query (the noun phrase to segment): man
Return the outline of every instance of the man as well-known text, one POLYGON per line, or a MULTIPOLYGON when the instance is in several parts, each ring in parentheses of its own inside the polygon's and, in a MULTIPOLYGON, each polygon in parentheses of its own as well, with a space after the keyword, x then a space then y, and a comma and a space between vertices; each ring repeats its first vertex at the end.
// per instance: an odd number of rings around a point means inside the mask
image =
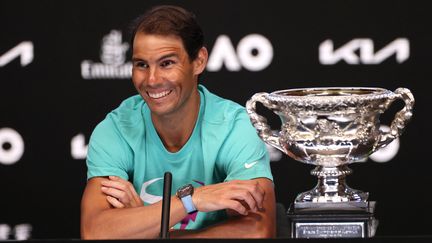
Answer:
POLYGON ((223 99, 211 93, 203 86, 198 84, 198 76, 204 71, 209 55, 204 45, 202 30, 196 22, 194 15, 179 7, 173 6, 158 6, 149 10, 137 21, 133 41, 133 83, 139 94, 127 99, 95 128, 90 140, 87 160, 88 172, 88 181, 83 195, 81 209, 81 234, 83 239, 155 238, 159 236, 161 220, 163 173, 169 170, 173 176, 172 188, 180 190, 171 198, 170 223, 170 237, 240 238, 275 237, 275 199, 268 155, 265 146, 252 126, 244 108, 234 102, 223 99))

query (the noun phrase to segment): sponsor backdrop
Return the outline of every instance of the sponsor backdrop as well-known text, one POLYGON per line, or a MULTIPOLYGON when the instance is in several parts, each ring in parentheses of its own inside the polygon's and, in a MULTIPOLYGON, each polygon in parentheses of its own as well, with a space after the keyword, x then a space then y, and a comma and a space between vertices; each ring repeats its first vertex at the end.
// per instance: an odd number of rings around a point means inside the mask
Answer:
MULTIPOLYGON (((330 86, 368 86, 385 88, 393 91, 399 87, 410 88, 416 99, 413 119, 401 137, 390 146, 374 154, 367 162, 350 165, 355 172, 346 178, 350 187, 370 192, 370 200, 377 201, 376 216, 380 223, 376 235, 423 235, 431 233, 430 224, 432 199, 429 195, 431 165, 427 154, 431 133, 428 123, 429 91, 426 87, 431 76, 432 32, 431 28, 432 18, 426 6, 420 1, 224 1, 97 1, 0 1, 0 239, 79 238, 80 199, 86 182, 86 170, 85 161, 88 139, 95 125, 100 121, 125 98, 135 94, 130 78, 131 54, 129 23, 148 7, 159 3, 176 3, 195 12, 204 29, 210 57, 206 72, 200 82, 217 94, 243 104, 256 92, 303 87, 330 86)), ((293 160, 270 148, 277 200, 288 207, 298 193, 311 189, 317 179, 309 174, 313 167, 293 160)), ((389 125, 396 111, 402 108, 402 102, 396 102, 381 118, 383 125, 389 125)), ((280 118, 262 107, 260 113, 268 117, 272 128, 278 129, 280 118)))

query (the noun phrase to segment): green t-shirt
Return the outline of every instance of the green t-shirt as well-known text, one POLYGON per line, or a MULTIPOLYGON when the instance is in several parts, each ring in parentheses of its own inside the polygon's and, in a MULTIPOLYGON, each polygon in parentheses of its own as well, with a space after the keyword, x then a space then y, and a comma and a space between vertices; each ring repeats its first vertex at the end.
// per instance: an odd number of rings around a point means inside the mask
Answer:
MULTIPOLYGON (((87 157, 88 179, 98 176, 115 175, 131 181, 145 204, 152 204, 162 199, 164 173, 168 171, 172 173, 173 196, 177 188, 190 183, 197 187, 237 179, 250 179, 264 177, 273 180, 269 163, 269 156, 265 145, 258 136, 244 108, 238 104, 212 94, 203 86, 199 84, 200 102, 200 111, 192 135, 184 146, 177 152, 173 153, 166 150, 155 129, 151 120, 150 111, 142 97, 138 95, 133 96, 125 100, 118 108, 114 110, 100 123, 96 127, 91 135, 87 157)), ((181 222, 174 227, 178 229, 199 229, 220 221, 226 218, 225 210, 207 213, 199 212, 188 216, 181 222)))

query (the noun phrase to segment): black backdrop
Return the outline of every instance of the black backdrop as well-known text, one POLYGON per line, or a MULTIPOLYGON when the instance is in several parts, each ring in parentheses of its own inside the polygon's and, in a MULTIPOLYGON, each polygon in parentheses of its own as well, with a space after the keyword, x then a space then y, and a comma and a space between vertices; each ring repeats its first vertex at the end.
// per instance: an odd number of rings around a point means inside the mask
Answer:
MULTIPOLYGON (((79 211, 81 195, 86 182, 85 147, 94 126, 126 97, 135 94, 127 69, 130 64, 129 23, 149 6, 162 3, 175 3, 195 12, 204 29, 212 65, 202 77, 201 83, 217 94, 243 104, 256 92, 302 87, 331 86, 363 86, 382 87, 393 91, 399 87, 410 88, 416 99, 414 117, 399 140, 400 147, 385 153, 397 152, 396 156, 379 163, 379 158, 350 166, 355 172, 346 179, 351 187, 370 192, 370 199, 378 202, 376 216, 381 221, 376 235, 430 235, 431 204, 430 193, 430 168, 427 150, 431 131, 427 128, 428 120, 429 92, 426 86, 431 76, 432 32, 431 28, 432 18, 428 7, 421 1, 244 1, 131 1, 98 0, 94 1, 0 1, 0 239, 79 238, 79 211)), ((309 174, 312 166, 297 162, 272 150, 272 170, 274 174, 277 200, 288 207, 298 193, 312 188, 317 180, 309 174)), ((396 103, 382 117, 382 123, 389 125, 396 111, 403 105, 396 103)), ((276 130, 280 123, 275 115, 262 110, 276 130)))

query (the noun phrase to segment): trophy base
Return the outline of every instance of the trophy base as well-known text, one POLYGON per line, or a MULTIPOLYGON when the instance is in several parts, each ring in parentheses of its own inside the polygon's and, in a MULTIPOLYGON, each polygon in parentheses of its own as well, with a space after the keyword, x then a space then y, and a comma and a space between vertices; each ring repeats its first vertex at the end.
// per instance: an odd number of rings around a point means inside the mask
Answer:
POLYGON ((294 205, 294 212, 316 211, 320 210, 324 210, 331 211, 329 210, 338 211, 367 211, 370 205, 370 202, 366 201, 349 201, 347 202, 324 202, 320 203, 314 202, 295 202, 294 205))
MULTIPOLYGON (((360 205, 353 205, 353 204, 362 202, 332 203, 309 203, 312 204, 316 204, 312 207, 296 207, 295 205, 291 205, 287 213, 288 218, 291 230, 291 238, 368 238, 374 236, 378 225, 378 220, 374 219, 375 202, 371 201, 372 202, 365 202, 367 207, 359 207, 360 205)), ((307 206, 303 204, 302 206, 307 206)))

